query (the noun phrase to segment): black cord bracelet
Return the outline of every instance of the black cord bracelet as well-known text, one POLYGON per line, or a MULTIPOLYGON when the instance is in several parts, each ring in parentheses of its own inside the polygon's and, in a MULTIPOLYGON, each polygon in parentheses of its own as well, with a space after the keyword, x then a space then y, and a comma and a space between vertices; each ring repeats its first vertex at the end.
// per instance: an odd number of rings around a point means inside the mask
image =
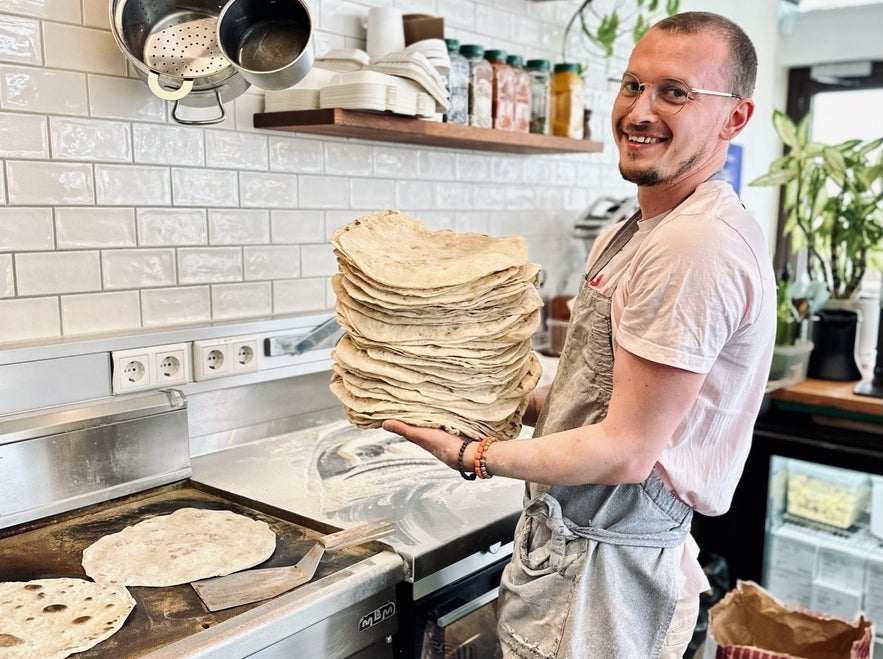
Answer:
POLYGON ((463 442, 460 448, 458 456, 458 469, 461 476, 466 480, 471 481, 476 479, 477 475, 472 471, 468 473, 464 471, 464 466, 463 461, 467 445, 475 440, 468 437, 463 442))

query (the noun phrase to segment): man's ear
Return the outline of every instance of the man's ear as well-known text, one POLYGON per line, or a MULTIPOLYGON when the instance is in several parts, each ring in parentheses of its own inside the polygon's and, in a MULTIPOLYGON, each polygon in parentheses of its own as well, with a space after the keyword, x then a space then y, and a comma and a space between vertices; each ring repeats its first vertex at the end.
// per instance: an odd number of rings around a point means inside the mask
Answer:
POLYGON ((753 115, 755 107, 754 99, 747 98, 740 99, 730 113, 725 124, 722 127, 720 135, 721 139, 728 141, 738 135, 748 122, 753 115))

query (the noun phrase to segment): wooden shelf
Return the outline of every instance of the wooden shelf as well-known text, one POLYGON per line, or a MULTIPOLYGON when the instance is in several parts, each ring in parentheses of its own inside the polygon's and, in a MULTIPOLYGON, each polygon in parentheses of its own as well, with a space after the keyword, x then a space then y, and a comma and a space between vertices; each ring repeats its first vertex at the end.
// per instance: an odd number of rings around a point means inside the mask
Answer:
POLYGON ((556 136, 519 133, 429 121, 394 114, 336 109, 288 111, 260 113, 254 114, 254 124, 256 128, 362 139, 443 147, 527 154, 576 153, 594 153, 603 151, 602 143, 556 136))

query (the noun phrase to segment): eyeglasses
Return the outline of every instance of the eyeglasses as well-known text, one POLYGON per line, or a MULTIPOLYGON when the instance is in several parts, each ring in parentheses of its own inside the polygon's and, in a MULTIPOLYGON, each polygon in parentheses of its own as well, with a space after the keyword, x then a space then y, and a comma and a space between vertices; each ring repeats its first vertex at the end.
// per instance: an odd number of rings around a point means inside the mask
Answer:
POLYGON ((624 99, 629 107, 635 102, 645 88, 650 88, 651 100, 651 106, 654 112, 661 115, 675 115, 697 94, 702 94, 723 97, 741 99, 745 97, 731 92, 723 92, 690 87, 684 81, 674 78, 663 78, 651 83, 642 83, 633 74, 625 74, 622 78, 619 93, 619 98, 624 99))

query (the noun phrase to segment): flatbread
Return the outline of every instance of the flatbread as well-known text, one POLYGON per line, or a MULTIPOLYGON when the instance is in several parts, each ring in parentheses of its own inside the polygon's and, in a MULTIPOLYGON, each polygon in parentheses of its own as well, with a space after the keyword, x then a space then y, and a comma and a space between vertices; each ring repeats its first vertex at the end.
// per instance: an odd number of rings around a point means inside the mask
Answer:
POLYGON ((221 576, 260 564, 272 555, 276 546, 276 536, 267 523, 225 510, 208 510, 192 508, 182 508, 171 514, 153 517, 101 538, 84 550, 82 563, 87 575, 97 581, 114 581, 131 586, 170 586, 216 576, 221 576))
POLYGON ((405 282, 414 289, 429 289, 446 287, 470 282, 514 266, 523 266, 527 259, 527 245, 524 237, 516 236, 502 239, 474 233, 455 233, 449 230, 432 231, 412 217, 396 210, 386 210, 358 218, 334 232, 330 240, 345 257, 358 263, 361 270, 375 282, 392 286, 400 286, 405 282), (385 245, 382 251, 377 250, 377 244, 385 245), (419 279, 413 276, 419 272, 419 279))
POLYGON ((136 603, 124 585, 116 583, 97 583, 75 578, 57 578, 17 582, 0 582, 0 656, 4 659, 60 659, 89 649, 116 633, 123 625, 136 603))

